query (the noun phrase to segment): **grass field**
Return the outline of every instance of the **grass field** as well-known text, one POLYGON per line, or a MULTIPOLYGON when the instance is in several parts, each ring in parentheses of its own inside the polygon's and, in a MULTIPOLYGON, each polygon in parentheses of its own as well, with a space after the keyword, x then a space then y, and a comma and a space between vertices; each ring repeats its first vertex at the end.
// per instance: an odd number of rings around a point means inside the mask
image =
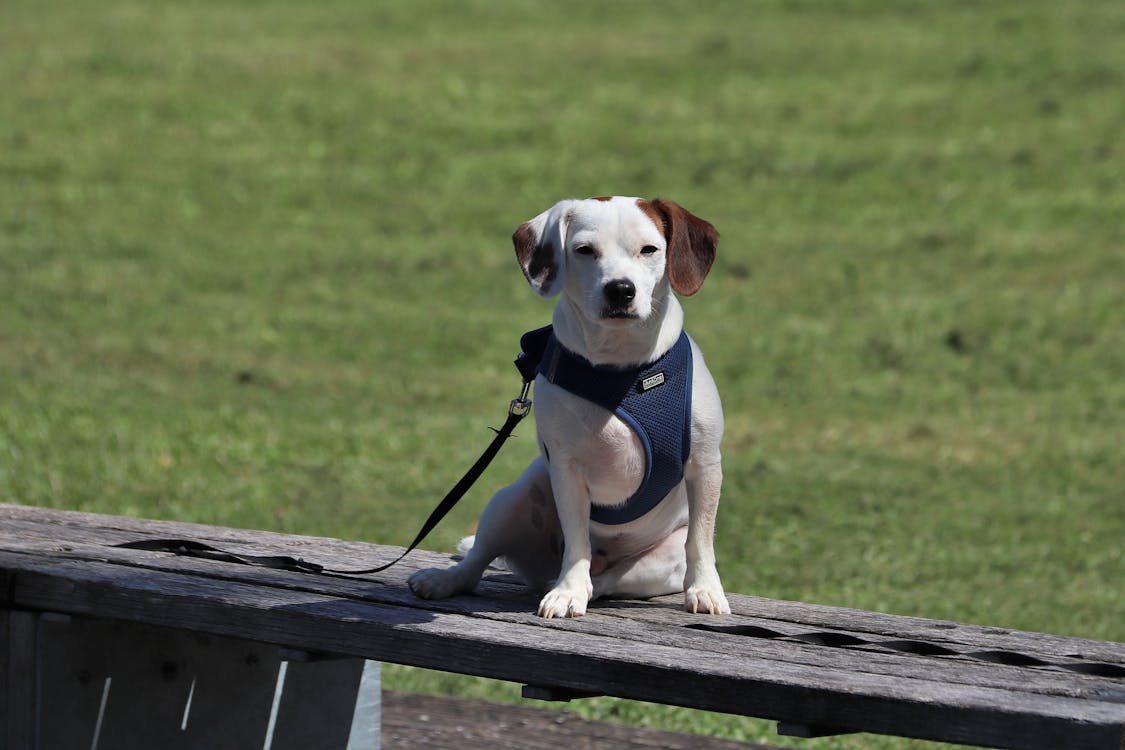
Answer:
MULTIPOLYGON (((406 543, 431 506, 483 447, 518 383, 510 363, 520 332, 547 322, 551 305, 530 294, 512 258, 511 230, 561 197, 612 194, 671 197, 714 223, 724 236, 712 278, 685 309, 724 397, 726 482, 717 545, 727 588, 745 593, 1117 640, 1125 640, 1125 284, 1125 5, 1118 0, 685 2, 125 2, 6 0, 0 32, 0 501, 406 543)), ((766 723, 599 699, 574 706, 588 715, 778 742, 766 723)), ((492 489, 517 474, 535 450, 528 439, 513 441, 476 490, 426 544, 447 549, 472 524, 492 489)), ((515 687, 388 667, 389 686, 514 699, 515 687)), ((860 736, 802 743, 813 749, 927 746, 860 736)))

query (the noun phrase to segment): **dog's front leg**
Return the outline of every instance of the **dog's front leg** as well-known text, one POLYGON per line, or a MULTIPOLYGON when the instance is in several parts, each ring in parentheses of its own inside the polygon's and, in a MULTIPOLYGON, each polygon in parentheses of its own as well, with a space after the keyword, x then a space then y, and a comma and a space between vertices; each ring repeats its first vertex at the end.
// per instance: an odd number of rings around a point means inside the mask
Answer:
POLYGON ((688 534, 685 546, 686 558, 686 571, 684 585, 686 610, 694 613, 702 611, 712 614, 727 614, 731 611, 716 568, 714 549, 714 531, 722 480, 721 463, 716 462, 705 466, 697 467, 686 478, 689 512, 688 534))
POLYGON ((551 590, 542 598, 538 611, 539 615, 546 618, 583 616, 593 592, 590 570, 591 560, 591 546, 589 530, 590 500, 588 491, 580 475, 570 467, 559 467, 553 463, 550 470, 551 482, 564 542, 563 558, 559 576, 551 590))

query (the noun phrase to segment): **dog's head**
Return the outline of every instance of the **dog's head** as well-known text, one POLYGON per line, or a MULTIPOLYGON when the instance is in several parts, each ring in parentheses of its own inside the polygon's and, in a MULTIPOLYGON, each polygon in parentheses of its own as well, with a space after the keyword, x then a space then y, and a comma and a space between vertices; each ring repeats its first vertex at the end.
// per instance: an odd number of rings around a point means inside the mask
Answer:
POLYGON ((652 313, 654 299, 667 292, 668 287, 687 297, 699 290, 714 260, 718 238, 715 227, 669 200, 615 197, 562 201, 517 229, 513 236, 517 259, 532 289, 546 298, 565 290, 588 318, 603 321, 645 319, 652 313))

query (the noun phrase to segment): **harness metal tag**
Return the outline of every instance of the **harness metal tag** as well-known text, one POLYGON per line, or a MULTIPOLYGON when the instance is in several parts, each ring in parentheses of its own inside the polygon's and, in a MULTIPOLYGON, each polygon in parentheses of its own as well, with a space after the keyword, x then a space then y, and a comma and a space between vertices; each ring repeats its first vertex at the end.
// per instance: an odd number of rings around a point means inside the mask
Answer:
POLYGON ((640 381, 640 390, 642 393, 651 390, 664 384, 666 379, 663 370, 647 377, 640 381))

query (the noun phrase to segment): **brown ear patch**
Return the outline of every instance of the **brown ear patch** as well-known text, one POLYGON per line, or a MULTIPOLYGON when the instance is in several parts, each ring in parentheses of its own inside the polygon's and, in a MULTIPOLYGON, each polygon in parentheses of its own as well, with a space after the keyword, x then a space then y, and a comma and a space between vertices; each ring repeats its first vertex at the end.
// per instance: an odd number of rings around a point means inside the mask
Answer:
POLYGON ((525 222, 519 226, 512 236, 512 239, 517 259, 521 267, 528 269, 537 243, 536 233, 529 222, 525 222))
POLYGON ((539 243, 539 236, 532 226, 531 222, 526 222, 519 226, 512 236, 513 243, 518 262, 529 282, 538 289, 548 289, 557 276, 558 270, 552 249, 539 243))
POLYGON ((649 201, 639 201, 638 205, 644 213, 654 220, 654 224, 662 228, 667 244, 667 259, 669 279, 674 290, 683 296, 691 296, 700 289, 714 261, 719 237, 718 231, 708 222, 696 216, 672 201, 660 199, 649 201))

